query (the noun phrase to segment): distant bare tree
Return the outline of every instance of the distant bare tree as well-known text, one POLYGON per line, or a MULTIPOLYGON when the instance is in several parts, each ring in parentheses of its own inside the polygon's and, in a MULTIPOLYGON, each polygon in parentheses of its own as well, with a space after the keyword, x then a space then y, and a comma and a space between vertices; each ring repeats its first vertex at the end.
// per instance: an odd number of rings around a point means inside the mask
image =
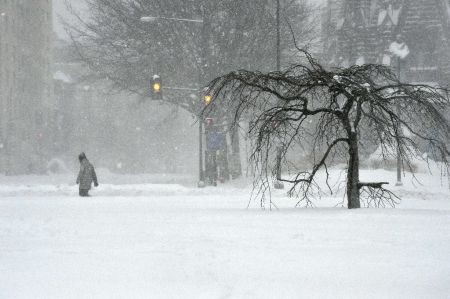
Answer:
MULTIPOLYGON (((115 90, 139 95, 143 100, 151 96, 149 83, 153 75, 159 74, 163 81, 163 98, 157 99, 166 104, 171 104, 181 108, 198 117, 204 106, 198 92, 213 78, 237 68, 266 71, 276 64, 276 2, 268 0, 85 0, 87 10, 80 12, 67 5, 72 16, 72 22, 64 22, 77 56, 91 71, 89 80, 106 79, 115 90), (143 16, 155 17, 154 22, 141 22, 143 16), (198 22, 186 22, 195 18, 198 22)), ((292 25, 294 33, 306 44, 314 40, 315 22, 311 15, 315 8, 306 0, 281 0, 283 22, 281 24, 281 48, 283 52, 283 63, 289 63, 290 51, 293 47, 288 22, 292 25)), ((234 160, 240 162, 239 138, 229 131, 234 160)), ((229 115, 220 112, 213 116, 217 124, 227 122, 229 115)), ((238 169, 233 177, 241 175, 238 169)))
MULTIPOLYGON (((97 78, 108 79, 116 89, 146 96, 149 89, 150 78, 155 74, 161 75, 165 86, 200 88, 213 78, 237 68, 264 70, 275 65, 276 30, 275 7, 273 1, 265 0, 163 0, 86 0, 87 12, 80 12, 67 5, 75 21, 64 23, 80 60, 87 64, 97 78), (204 20, 203 24, 191 22, 180 22, 163 19, 148 23, 140 22, 141 16, 204 20)), ((303 41, 310 42, 313 38, 314 27, 311 16, 313 7, 304 0, 282 0, 283 18, 291 23, 297 36, 303 41)), ((165 100, 195 114, 201 110, 202 106, 199 100, 186 96, 186 92, 167 91, 165 100)), ((282 25, 283 40, 282 47, 288 55, 288 49, 293 48, 286 20, 282 25)))
POLYGON ((287 152, 307 139, 312 140, 311 151, 313 165, 310 171, 297 171, 293 177, 282 178, 282 181, 293 184, 289 194, 300 197, 298 204, 312 205, 311 200, 314 193, 324 187, 317 184, 317 173, 322 169, 326 174, 326 185, 331 190, 329 182, 329 166, 338 158, 347 160, 346 194, 349 208, 360 208, 362 198, 373 206, 395 205, 398 198, 390 191, 384 188, 385 182, 361 182, 359 176, 359 152, 362 130, 371 135, 382 148, 384 158, 396 155, 398 151, 407 169, 412 170, 411 159, 419 154, 417 140, 426 141, 432 150, 431 155, 446 165, 448 173, 448 160, 449 150, 446 145, 450 136, 450 126, 443 113, 450 103, 447 89, 418 84, 408 84, 399 82, 394 73, 385 66, 373 64, 328 70, 323 67, 306 51, 299 49, 305 58, 305 62, 293 66, 282 72, 263 73, 243 70, 235 71, 214 80, 209 87, 214 96, 215 100, 205 113, 225 105, 233 112, 236 125, 243 116, 250 119, 249 135, 255 140, 251 158, 258 171, 256 179, 262 205, 266 194, 270 187, 269 180, 274 174, 274 150, 279 141, 284 145, 282 156, 285 166, 287 152))

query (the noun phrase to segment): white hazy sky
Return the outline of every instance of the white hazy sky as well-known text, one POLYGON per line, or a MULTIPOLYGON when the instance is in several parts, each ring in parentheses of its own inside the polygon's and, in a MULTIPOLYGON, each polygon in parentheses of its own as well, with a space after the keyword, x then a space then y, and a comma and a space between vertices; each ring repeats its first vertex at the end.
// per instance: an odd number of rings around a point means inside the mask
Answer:
MULTIPOLYGON (((64 18, 68 18, 69 16, 65 8, 65 2, 68 1, 76 8, 79 9, 83 7, 83 0, 53 0, 54 20, 54 29, 58 36, 63 37, 65 36, 65 33, 59 21, 59 17, 57 16, 60 16, 64 18)), ((308 0, 312 3, 319 4, 324 3, 327 1, 325 0, 308 0)))
POLYGON ((59 21, 59 17, 65 18, 63 19, 69 18, 69 14, 67 12, 65 4, 66 1, 69 1, 71 5, 72 5, 76 8, 79 9, 83 7, 83 0, 53 0, 53 5, 54 25, 54 29, 57 34, 61 37, 65 36, 65 33, 63 28, 59 21))

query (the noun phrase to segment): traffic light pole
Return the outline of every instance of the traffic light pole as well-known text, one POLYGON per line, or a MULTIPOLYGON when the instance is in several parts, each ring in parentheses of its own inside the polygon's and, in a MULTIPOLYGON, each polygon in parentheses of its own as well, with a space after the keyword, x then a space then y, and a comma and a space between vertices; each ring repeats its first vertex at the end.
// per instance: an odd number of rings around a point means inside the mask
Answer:
MULTIPOLYGON (((202 24, 201 38, 201 42, 200 46, 201 50, 200 58, 200 62, 198 75, 199 87, 198 91, 200 104, 199 105, 200 109, 198 117, 199 125, 199 178, 198 187, 205 187, 204 178, 204 170, 203 143, 203 117, 202 113, 203 109, 203 91, 201 87, 205 83, 206 51, 206 42, 207 42, 205 26, 205 18, 204 3, 203 1, 200 8, 202 16, 201 20, 195 19, 186 19, 174 18, 155 16, 144 16, 140 18, 140 22, 151 22, 162 19, 162 20, 180 22, 188 22, 193 23, 202 24)), ((166 89, 183 90, 191 90, 193 89, 187 88, 169 87, 165 87, 166 89)))
POLYGON ((204 187, 204 180, 203 161, 203 121, 202 116, 199 116, 199 161, 199 178, 198 187, 204 187))
POLYGON ((199 178, 198 187, 200 188, 205 187, 204 165, 203 144, 203 117, 202 113, 203 107, 203 91, 201 87, 203 86, 205 77, 206 47, 206 42, 205 14, 203 1, 200 8, 202 16, 201 22, 202 26, 201 31, 200 57, 200 63, 198 72, 199 90, 198 89, 199 94, 199 98, 201 105, 201 110, 199 113, 199 119, 198 117, 199 125, 199 178))

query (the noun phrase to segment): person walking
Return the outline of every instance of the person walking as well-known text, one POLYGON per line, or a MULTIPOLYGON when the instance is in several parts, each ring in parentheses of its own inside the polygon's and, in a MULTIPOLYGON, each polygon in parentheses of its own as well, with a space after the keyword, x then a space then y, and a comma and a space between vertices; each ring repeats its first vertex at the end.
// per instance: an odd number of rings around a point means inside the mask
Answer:
POLYGON ((93 166, 88 160, 84 152, 83 152, 77 157, 79 158, 80 166, 80 170, 77 178, 76 183, 79 184, 79 195, 82 197, 86 197, 90 195, 88 193, 91 188, 92 182, 94 182, 94 186, 98 188, 98 183, 96 174, 95 170, 93 166))

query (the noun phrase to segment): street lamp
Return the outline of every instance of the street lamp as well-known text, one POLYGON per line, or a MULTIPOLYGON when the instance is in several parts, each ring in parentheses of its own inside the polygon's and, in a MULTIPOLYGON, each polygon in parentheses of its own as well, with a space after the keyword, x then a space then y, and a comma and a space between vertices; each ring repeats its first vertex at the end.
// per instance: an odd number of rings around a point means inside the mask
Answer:
POLYGON ((147 22, 147 23, 156 21, 157 19, 157 18, 149 16, 144 16, 140 18, 140 21, 143 22, 147 22))
MULTIPOLYGON (((205 63, 205 48, 206 38, 204 22, 204 9, 202 5, 201 9, 202 15, 202 19, 196 19, 174 18, 169 17, 153 16, 141 16, 140 21, 145 23, 149 23, 161 20, 176 22, 194 23, 202 25, 201 42, 201 47, 200 64, 198 77, 199 85, 198 94, 200 102, 203 96, 201 88, 203 80, 205 63)), ((199 178, 198 187, 201 188, 205 186, 204 180, 203 159, 203 121, 202 116, 200 111, 198 116, 199 126, 199 178)), ((206 102, 206 97, 202 99, 206 102)), ((208 100, 211 101, 212 97, 208 100)))
POLYGON ((160 17, 148 16, 144 16, 140 18, 141 23, 142 22, 146 22, 149 23, 154 22, 158 20, 162 20, 175 21, 184 22, 199 23, 203 24, 203 20, 197 19, 190 19, 178 18, 160 17))
MULTIPOLYGON (((400 35, 398 35, 395 41, 390 44, 389 49, 390 53, 397 58, 397 65, 396 65, 398 80, 401 81, 401 61, 407 57, 410 53, 409 48, 406 44, 402 39, 400 35)), ((397 179, 396 186, 402 186, 401 170, 402 162, 400 151, 400 147, 397 141, 397 179)), ((396 110, 398 115, 400 112, 400 108, 397 102, 396 104, 396 110)), ((401 129, 400 132, 401 135, 401 129)))

